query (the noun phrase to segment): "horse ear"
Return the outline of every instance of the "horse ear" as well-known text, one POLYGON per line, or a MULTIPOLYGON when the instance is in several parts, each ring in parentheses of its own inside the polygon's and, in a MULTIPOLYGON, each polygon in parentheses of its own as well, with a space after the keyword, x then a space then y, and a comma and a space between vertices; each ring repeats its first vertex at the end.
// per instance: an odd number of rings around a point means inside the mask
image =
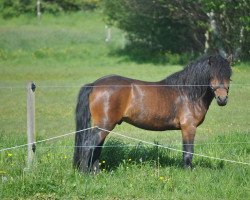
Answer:
POLYGON ((227 60, 229 63, 230 65, 233 61, 233 55, 231 53, 227 58, 227 60))

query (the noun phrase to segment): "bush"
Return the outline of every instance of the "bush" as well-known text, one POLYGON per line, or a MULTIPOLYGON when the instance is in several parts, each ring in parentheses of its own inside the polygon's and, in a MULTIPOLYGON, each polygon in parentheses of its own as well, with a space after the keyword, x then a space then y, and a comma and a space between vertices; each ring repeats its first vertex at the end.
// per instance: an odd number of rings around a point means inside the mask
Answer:
POLYGON ((107 23, 112 24, 127 32, 129 40, 133 43, 141 43, 146 46, 159 52, 171 52, 175 54, 191 53, 192 54, 203 54, 204 52, 213 53, 232 54, 237 57, 241 55, 249 58, 249 19, 248 14, 250 11, 250 6, 245 0, 233 1, 187 0, 189 1, 163 0, 104 0, 104 11, 107 23))
MULTIPOLYGON (((41 9, 42 13, 44 12, 53 14, 57 14, 60 12, 65 11, 63 12, 73 11, 88 10, 92 10, 98 7, 99 7, 100 3, 101 0, 59 0, 55 1, 51 0, 42 0, 41 3, 41 9)), ((37 5, 37 0, 0 0, 0 10, 2 17, 7 18, 18 16, 21 14, 28 13, 36 13, 37 5)))
POLYGON ((150 48, 160 51, 170 51, 174 53, 193 52, 202 52, 205 47, 205 34, 206 30, 202 23, 196 23, 194 19, 187 18, 181 15, 175 15, 177 7, 167 5, 166 1, 162 1, 144 0, 136 1, 118 0, 114 1, 110 0, 104 0, 104 11, 107 17, 107 22, 117 26, 128 33, 129 40, 133 43, 141 43, 145 44, 150 48), (191 20, 193 24, 190 23, 191 20))

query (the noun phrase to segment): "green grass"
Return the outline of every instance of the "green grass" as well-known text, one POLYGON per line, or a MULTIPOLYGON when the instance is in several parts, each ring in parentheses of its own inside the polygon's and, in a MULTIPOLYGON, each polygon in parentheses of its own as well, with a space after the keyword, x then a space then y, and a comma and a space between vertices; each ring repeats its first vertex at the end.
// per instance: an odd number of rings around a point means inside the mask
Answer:
MULTIPOLYGON (((36 96, 36 138, 40 140, 74 131, 74 112, 77 94, 81 85, 93 81, 102 76, 109 74, 116 74, 149 81, 159 80, 176 71, 180 70, 183 66, 164 64, 155 64, 148 62, 136 63, 125 55, 120 55, 113 53, 124 46, 124 33, 112 27, 112 39, 108 44, 104 40, 104 25, 101 13, 77 13, 69 15, 61 15, 56 17, 44 15, 40 21, 30 16, 24 16, 6 21, 0 18, 0 127, 0 149, 26 143, 26 83, 32 79, 37 85, 36 96)), ((72 170, 72 160, 74 140, 73 135, 60 139, 38 144, 34 166, 31 171, 25 171, 26 163, 26 148, 16 149, 0 152, 0 193, 0 199, 196 199, 249 199, 249 165, 236 164, 194 156, 194 162, 195 170, 191 171, 182 169, 182 157, 180 153, 145 145, 127 147, 123 145, 138 145, 136 141, 128 140, 111 133, 107 140, 106 145, 122 145, 118 148, 110 147, 104 149, 101 163, 102 173, 96 176, 82 174, 72 170)), ((244 162, 250 162, 250 154, 249 135, 250 131, 249 116, 250 85, 249 78, 250 69, 248 63, 234 65, 233 81, 230 90, 230 101, 226 107, 220 107, 213 102, 204 122, 198 129, 196 139, 195 153, 244 162)), ((159 132, 152 132, 139 129, 125 124, 116 127, 115 132, 151 142, 157 142, 168 145, 177 149, 181 149, 181 135, 179 131, 159 132)))

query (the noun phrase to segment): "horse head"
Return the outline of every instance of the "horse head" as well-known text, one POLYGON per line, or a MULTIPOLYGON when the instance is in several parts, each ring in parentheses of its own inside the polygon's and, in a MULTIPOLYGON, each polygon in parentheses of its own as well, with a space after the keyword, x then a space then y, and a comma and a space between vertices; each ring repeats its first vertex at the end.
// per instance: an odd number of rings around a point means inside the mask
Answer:
POLYGON ((229 58, 222 60, 224 61, 216 62, 214 61, 216 60, 211 60, 210 59, 209 64, 216 69, 220 69, 213 72, 213 76, 211 77, 210 86, 211 89, 219 106, 224 106, 226 105, 228 101, 228 97, 229 87, 231 79, 230 78, 232 74, 231 65, 230 67, 232 60, 232 56, 227 57, 229 58))

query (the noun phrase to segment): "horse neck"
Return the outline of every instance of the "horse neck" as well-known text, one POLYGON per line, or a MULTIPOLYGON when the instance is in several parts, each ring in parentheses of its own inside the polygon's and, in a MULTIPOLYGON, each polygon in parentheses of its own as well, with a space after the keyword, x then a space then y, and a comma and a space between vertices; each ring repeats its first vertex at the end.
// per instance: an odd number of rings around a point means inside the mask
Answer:
POLYGON ((212 91, 208 89, 207 91, 202 98, 202 102, 205 108, 208 109, 214 97, 214 95, 212 91))

